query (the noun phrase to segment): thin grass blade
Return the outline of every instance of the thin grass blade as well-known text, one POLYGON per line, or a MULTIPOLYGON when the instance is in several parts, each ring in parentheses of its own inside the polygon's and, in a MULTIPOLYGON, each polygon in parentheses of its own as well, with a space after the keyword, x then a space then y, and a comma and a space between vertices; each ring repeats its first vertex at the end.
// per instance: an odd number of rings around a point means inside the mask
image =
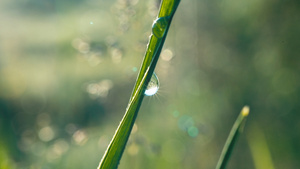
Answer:
POLYGON ((147 48, 143 62, 141 67, 128 105, 124 115, 105 153, 102 158, 100 163, 97 169, 115 169, 117 168, 129 137, 140 107, 143 99, 145 90, 149 81, 150 81, 152 75, 163 46, 166 36, 172 20, 174 14, 179 4, 180 0, 163 0, 160 7, 158 18, 163 17, 168 17, 165 27, 164 33, 162 37, 157 37, 152 34, 147 48))
POLYGON ((226 166, 229 160, 234 147, 238 139, 238 137, 243 130, 247 116, 248 116, 250 110, 248 106, 244 106, 242 110, 234 124, 227 139, 222 151, 221 155, 217 164, 217 165, 216 169, 225 169, 226 166))

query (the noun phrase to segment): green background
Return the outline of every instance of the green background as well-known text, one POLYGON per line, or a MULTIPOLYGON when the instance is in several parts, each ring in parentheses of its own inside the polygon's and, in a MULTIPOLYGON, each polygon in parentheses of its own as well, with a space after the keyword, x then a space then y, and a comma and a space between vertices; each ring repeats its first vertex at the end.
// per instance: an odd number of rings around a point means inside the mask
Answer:
MULTIPOLYGON (((179 169, 214 168, 233 123, 244 105, 250 105, 250 113, 244 131, 233 152, 228 168, 259 169, 293 169, 299 167, 300 137, 299 99, 300 93, 300 55, 300 3, 292 0, 283 1, 275 0, 242 0, 182 0, 174 17, 160 58, 155 71, 160 81, 160 89, 155 96, 145 98, 119 167, 121 169, 179 169)), ((8 169, 96 168, 125 111, 151 32, 151 25, 157 14, 160 1, 118 0, 114 1, 102 0, 71 1, 43 0, 0 0, 0 169, 8 169)))

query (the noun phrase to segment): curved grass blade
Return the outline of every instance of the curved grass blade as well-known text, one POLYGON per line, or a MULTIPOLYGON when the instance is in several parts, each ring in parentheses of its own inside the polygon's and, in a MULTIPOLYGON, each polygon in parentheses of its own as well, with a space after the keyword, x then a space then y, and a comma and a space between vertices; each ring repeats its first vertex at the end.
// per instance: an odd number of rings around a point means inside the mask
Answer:
POLYGON ((228 162, 234 147, 236 142, 237 142, 239 134, 242 133, 245 123, 245 122, 250 110, 248 106, 244 106, 239 115, 232 128, 224 146, 220 157, 218 162, 217 165, 216 169, 225 169, 226 166, 228 162))
MULTIPOLYGON (((180 0, 163 0, 160 7, 158 18, 167 17, 167 22, 165 22, 163 26, 164 30, 162 37, 151 35, 150 37, 150 41, 147 48, 143 62, 141 67, 128 105, 124 115, 105 153, 102 158, 100 163, 97 169, 116 169, 123 153, 130 134, 132 128, 136 118, 144 96, 144 93, 148 83, 150 80, 154 70, 161 51, 169 28, 174 14, 179 4, 180 0)), ((152 26, 156 26, 155 24, 152 26)))

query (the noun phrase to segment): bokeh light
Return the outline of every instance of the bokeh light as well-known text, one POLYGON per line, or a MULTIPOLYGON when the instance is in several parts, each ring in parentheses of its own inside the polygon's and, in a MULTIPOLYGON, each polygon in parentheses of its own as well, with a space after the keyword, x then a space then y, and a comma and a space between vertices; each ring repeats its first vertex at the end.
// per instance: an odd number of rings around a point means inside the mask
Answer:
MULTIPOLYGON (((297 132, 300 128, 299 116, 300 76, 299 45, 300 25, 299 18, 300 6, 298 1, 242 1, 234 0, 216 1, 182 0, 174 17, 155 70, 159 79, 159 89, 155 95, 145 97, 120 164, 120 169, 148 169, 156 168, 175 169, 214 168, 223 146, 235 119, 243 106, 248 104, 251 110, 242 134, 233 152, 228 168, 258 169, 273 168, 299 168, 300 136, 297 132)), ((96 168, 120 121, 123 116, 143 58, 151 32, 151 27, 159 9, 160 0, 127 0, 105 1, 92 0, 76 1, 15 1, 1 0, 0 8, 0 169, 17 169, 21 168, 40 169, 65 168, 96 168)))

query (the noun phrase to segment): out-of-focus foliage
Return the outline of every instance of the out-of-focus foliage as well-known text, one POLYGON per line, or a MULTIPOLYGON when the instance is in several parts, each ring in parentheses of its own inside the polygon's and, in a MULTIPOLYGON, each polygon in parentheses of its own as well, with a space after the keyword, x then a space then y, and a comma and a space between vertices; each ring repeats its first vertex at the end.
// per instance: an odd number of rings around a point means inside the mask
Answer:
MULTIPOLYGON (((251 113, 244 131, 233 152, 228 168, 260 169, 271 168, 297 168, 300 164, 298 159, 300 150, 299 120, 300 72, 299 46, 300 40, 300 3, 296 1, 257 0, 247 1, 230 0, 220 1, 186 0, 181 2, 172 24, 161 56, 155 71, 161 84, 158 94, 152 97, 145 98, 119 168, 124 169, 170 168, 175 169, 214 168, 230 129, 240 109, 246 104, 251 107, 251 113)), ((124 0, 108 1, 102 0, 68 1, 33 0, 17 1, 1 0, 0 6, 0 168, 35 168, 39 169, 66 168, 96 168, 101 157, 123 115, 151 32, 151 25, 156 16, 159 2, 155 0, 144 1, 134 0, 124 0)))

